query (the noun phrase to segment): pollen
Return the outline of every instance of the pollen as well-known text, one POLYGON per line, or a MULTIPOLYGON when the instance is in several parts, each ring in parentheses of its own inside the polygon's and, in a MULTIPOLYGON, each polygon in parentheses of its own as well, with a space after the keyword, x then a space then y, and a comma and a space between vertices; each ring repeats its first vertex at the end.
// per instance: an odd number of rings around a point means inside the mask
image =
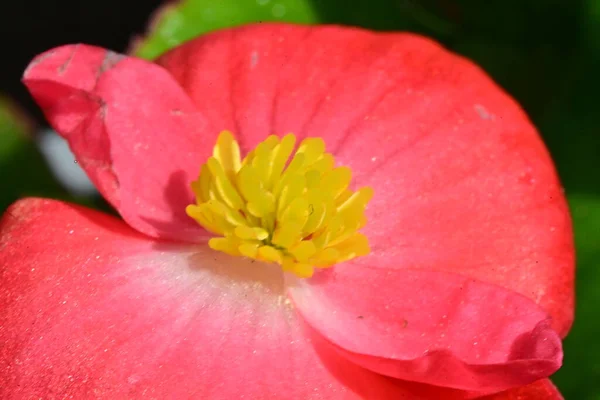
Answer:
POLYGON ((370 253, 368 238, 358 231, 366 224, 365 209, 373 194, 371 187, 364 187, 354 191, 349 188, 352 175, 350 168, 336 165, 333 155, 325 151, 325 142, 320 138, 306 138, 296 147, 296 138, 292 133, 280 138, 273 135, 260 143, 242 160, 239 145, 230 131, 224 131, 219 135, 211 158, 202 166, 198 179, 191 184, 197 202, 186 209, 187 214, 207 230, 217 235, 209 240, 210 248, 235 256, 240 256, 281 265, 283 269, 304 278, 312 276, 315 268, 326 268, 370 253))

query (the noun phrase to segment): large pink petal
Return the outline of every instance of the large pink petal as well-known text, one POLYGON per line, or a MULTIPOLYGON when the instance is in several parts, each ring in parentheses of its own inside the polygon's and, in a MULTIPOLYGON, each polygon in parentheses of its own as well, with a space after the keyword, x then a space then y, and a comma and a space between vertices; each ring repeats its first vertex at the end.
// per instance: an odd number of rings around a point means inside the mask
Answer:
POLYGON ((151 63, 122 56, 100 48, 82 45, 71 45, 51 50, 37 57, 25 72, 23 80, 55 129, 67 139, 78 160, 100 191, 118 210, 129 225, 149 236, 197 241, 205 232, 185 214, 185 207, 194 200, 189 185, 196 177, 200 167, 211 153, 217 133, 197 110, 186 94, 164 69, 151 63))
POLYGON ((175 398, 239 399, 243 396, 253 399, 399 399, 414 400, 430 398, 464 399, 464 394, 398 381, 375 374, 345 360, 328 342, 304 328, 284 293, 283 278, 279 269, 213 252, 201 245, 180 245, 150 241, 117 219, 94 211, 54 201, 32 199, 22 201, 9 208, 0 224, 0 398, 22 399, 37 398, 175 398))
POLYGON ((353 28, 260 24, 203 36, 167 53, 159 62, 168 69, 202 111, 238 134, 245 149, 249 149, 268 134, 294 132, 300 136, 322 136, 341 163, 352 166, 357 185, 372 185, 376 191, 368 212, 369 222, 365 230, 373 246, 372 254, 357 261, 363 267, 435 269, 463 274, 517 291, 535 301, 554 317, 553 326, 564 336, 573 319, 573 248, 571 226, 566 203, 551 160, 536 131, 518 105, 473 64, 420 37, 403 33, 375 33, 353 28))
POLYGON ((527 384, 550 375, 560 367, 562 360, 561 339, 551 328, 547 314, 526 297, 505 289, 456 274, 418 269, 378 269, 378 275, 355 265, 341 265, 331 270, 319 274, 310 281, 297 280, 290 290, 294 303, 309 325, 337 346, 340 352, 354 362, 378 373, 401 379, 460 389, 491 393, 527 384))

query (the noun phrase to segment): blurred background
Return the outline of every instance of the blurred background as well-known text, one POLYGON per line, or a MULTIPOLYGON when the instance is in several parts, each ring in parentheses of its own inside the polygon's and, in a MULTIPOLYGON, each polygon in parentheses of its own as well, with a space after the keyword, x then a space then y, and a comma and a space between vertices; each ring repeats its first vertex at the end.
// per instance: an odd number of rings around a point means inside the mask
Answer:
POLYGON ((576 322, 565 344, 565 365, 553 378, 567 400, 600 400, 600 321, 597 310, 600 300, 600 133, 597 114, 600 95, 600 0, 200 0, 183 0, 163 6, 159 0, 128 2, 113 0, 86 2, 75 0, 48 1, 38 0, 21 1, 3 0, 0 6, 0 39, 2 46, 0 61, 0 212, 19 197, 32 195, 64 199, 106 210, 110 209, 97 195, 64 142, 48 129, 41 114, 19 81, 22 71, 36 54, 62 44, 80 42, 98 45, 150 59, 189 38, 215 29, 258 21, 285 21, 301 23, 336 23, 361 26, 378 30, 407 30, 431 36, 449 48, 474 60, 520 102, 539 129, 555 161, 569 201, 575 225, 578 265, 576 322))

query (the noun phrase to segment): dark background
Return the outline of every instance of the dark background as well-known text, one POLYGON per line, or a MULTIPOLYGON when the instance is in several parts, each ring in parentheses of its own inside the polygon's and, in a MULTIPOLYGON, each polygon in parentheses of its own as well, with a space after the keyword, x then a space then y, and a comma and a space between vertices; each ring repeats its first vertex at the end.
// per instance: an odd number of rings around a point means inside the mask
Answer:
MULTIPOLYGON (((600 325, 597 308, 600 303, 600 137, 600 125, 598 117, 600 83, 600 0, 299 0, 187 0, 188 6, 180 8, 187 21, 170 33, 159 23, 148 46, 137 54, 150 58, 166 48, 169 34, 179 41, 216 28, 269 19, 316 23, 341 23, 383 30, 406 30, 423 33, 477 62, 502 86, 519 101, 539 129, 557 165, 574 218, 578 263, 578 290, 576 323, 565 343, 565 365, 553 379, 567 398, 577 400, 600 400, 600 325), (284 17, 273 17, 270 7, 275 3, 285 4, 289 11, 284 17), (209 7, 217 8, 216 19, 206 22, 198 18, 209 7)), ((144 33, 150 14, 161 4, 159 0, 127 1, 109 0, 90 2, 72 0, 52 1, 19 1, 3 0, 0 4, 0 96, 6 97, 0 104, 0 169, 3 173, 0 195, 0 211, 19 197, 30 195, 62 198, 102 208, 107 206, 97 199, 74 198, 52 177, 34 145, 35 126, 43 126, 45 121, 19 81, 22 71, 35 55, 58 45, 79 42, 98 45, 122 52, 128 50, 132 35, 144 33)))

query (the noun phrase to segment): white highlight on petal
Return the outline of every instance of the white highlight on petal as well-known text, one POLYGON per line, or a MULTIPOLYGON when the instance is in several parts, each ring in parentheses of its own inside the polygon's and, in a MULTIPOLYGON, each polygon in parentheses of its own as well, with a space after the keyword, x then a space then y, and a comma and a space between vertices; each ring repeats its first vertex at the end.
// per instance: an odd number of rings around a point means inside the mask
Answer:
POLYGON ((255 314, 256 318, 267 320, 275 317, 296 318, 291 302, 287 299, 284 274, 277 265, 232 256, 212 250, 203 244, 183 246, 172 244, 157 244, 158 252, 130 257, 120 260, 124 263, 135 267, 115 270, 115 275, 126 274, 129 281, 134 281, 140 293, 152 291, 154 296, 170 299, 179 298, 183 299, 174 315, 175 319, 173 329, 190 323, 199 310, 212 308, 213 318, 222 319, 223 326, 229 325, 232 313, 249 318, 255 314))

